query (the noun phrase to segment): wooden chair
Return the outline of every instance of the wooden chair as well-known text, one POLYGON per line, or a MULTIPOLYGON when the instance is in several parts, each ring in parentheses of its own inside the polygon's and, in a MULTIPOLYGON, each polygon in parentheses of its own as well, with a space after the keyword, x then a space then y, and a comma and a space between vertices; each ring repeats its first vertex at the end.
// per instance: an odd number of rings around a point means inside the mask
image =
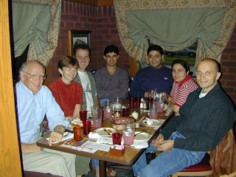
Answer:
POLYGON ((236 171, 235 172, 228 174, 219 176, 222 177, 236 177, 236 171))
MULTIPOLYGON (((200 163, 186 168, 181 171, 176 173, 172 175, 172 177, 185 176, 219 176, 223 174, 225 174, 232 173, 236 168, 236 146, 234 134, 233 130, 232 128, 217 146, 216 149, 212 150, 209 155, 204 157, 204 158, 200 163)), ((236 177, 236 175, 232 174, 235 175, 234 177, 236 177)))
POLYGON ((187 176, 209 176, 213 174, 213 170, 211 166, 209 160, 210 162, 210 155, 208 154, 207 153, 201 162, 197 164, 186 168, 181 171, 176 173, 172 175, 172 177, 187 176))
POLYGON ((29 171, 24 171, 23 175, 24 173, 24 177, 61 177, 61 176, 49 174, 48 173, 44 173, 29 171))

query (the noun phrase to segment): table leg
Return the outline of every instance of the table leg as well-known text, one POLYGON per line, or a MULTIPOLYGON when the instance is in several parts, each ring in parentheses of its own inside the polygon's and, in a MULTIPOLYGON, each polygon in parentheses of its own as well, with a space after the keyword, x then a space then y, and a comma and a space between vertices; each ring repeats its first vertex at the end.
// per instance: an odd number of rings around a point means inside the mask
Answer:
POLYGON ((100 177, 106 177, 106 161, 100 160, 99 163, 99 169, 100 177))

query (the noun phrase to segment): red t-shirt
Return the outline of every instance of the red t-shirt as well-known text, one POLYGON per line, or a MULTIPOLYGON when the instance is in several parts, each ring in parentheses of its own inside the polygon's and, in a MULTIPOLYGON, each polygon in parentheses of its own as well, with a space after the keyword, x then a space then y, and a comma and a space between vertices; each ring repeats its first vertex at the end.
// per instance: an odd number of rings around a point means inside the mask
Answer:
POLYGON ((60 77, 59 79, 58 79, 49 85, 49 87, 51 91, 57 102, 60 106, 64 112, 65 116, 73 116, 74 109, 76 104, 78 104, 82 105, 83 92, 82 87, 80 84, 74 81, 71 82, 71 84, 65 84, 60 77))

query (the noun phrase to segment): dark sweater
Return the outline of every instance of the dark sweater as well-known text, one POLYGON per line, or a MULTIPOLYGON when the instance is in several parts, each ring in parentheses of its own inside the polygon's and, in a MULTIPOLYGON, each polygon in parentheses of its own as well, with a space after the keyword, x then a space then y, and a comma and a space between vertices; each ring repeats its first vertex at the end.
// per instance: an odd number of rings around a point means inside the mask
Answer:
POLYGON ((201 91, 200 88, 190 94, 185 104, 181 107, 180 112, 181 116, 177 117, 173 117, 161 131, 165 138, 168 138, 172 132, 177 131, 183 135, 187 139, 182 139, 178 138, 174 140, 174 147, 184 149, 195 151, 208 151, 214 149, 218 145, 221 140, 233 126, 233 124, 236 119, 236 113, 234 105, 222 89, 218 83, 204 98, 198 98, 201 91))
POLYGON ((158 92, 165 92, 170 93, 172 87, 173 81, 172 73, 171 69, 163 66, 163 67, 157 69, 150 66, 139 70, 139 71, 135 77, 131 84, 130 91, 130 96, 135 97, 144 97, 144 93, 152 90, 156 90, 158 92))

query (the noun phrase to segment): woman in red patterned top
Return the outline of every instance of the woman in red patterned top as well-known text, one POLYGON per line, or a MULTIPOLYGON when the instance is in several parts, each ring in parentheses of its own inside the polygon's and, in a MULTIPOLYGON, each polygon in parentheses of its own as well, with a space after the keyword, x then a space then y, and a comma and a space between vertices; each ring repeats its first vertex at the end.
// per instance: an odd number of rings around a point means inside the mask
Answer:
POLYGON ((49 85, 50 90, 51 90, 53 95, 60 106, 64 112, 65 116, 68 118, 79 118, 79 112, 81 109, 83 94, 82 86, 78 83, 74 81, 73 81, 77 74, 78 67, 78 63, 76 59, 72 57, 68 56, 62 56, 58 62, 58 70, 61 76, 60 78, 59 78, 49 85))
POLYGON ((172 109, 175 113, 175 115, 179 115, 179 111, 180 107, 184 104, 189 94, 190 93, 198 88, 198 86, 194 80, 193 79, 191 75, 189 75, 190 72, 188 64, 186 61, 178 59, 177 59, 175 60, 174 60, 171 67, 172 69, 172 74, 174 81, 170 95, 168 100, 172 109))

